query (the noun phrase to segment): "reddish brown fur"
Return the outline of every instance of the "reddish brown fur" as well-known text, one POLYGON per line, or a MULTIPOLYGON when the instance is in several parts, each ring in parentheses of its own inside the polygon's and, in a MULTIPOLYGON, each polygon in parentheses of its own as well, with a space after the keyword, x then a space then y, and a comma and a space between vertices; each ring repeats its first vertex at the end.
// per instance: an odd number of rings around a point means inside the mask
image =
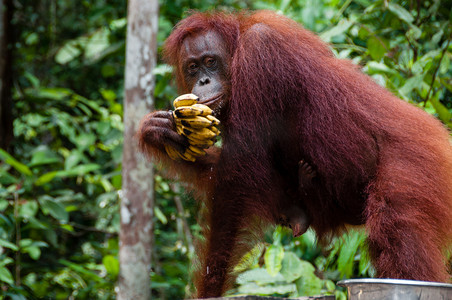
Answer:
MULTIPOLYGON (((179 67, 179 49, 185 37, 213 30, 221 35, 231 54, 230 68, 231 97, 228 103, 227 117, 223 119, 223 148, 194 163, 171 161, 162 150, 145 143, 145 138, 140 138, 141 148, 151 156, 161 161, 183 180, 191 182, 207 204, 207 221, 209 229, 201 258, 201 265, 195 277, 199 297, 218 296, 229 287, 224 283, 238 258, 247 248, 240 238, 253 215, 272 223, 288 204, 284 199, 284 190, 297 188, 297 164, 302 158, 314 166, 320 179, 317 194, 311 199, 302 199, 312 219, 312 225, 321 240, 340 231, 347 224, 366 224, 371 257, 380 277, 402 278, 433 281, 448 281, 443 252, 449 244, 452 231, 452 153, 447 130, 435 119, 423 111, 397 98, 360 71, 351 62, 337 59, 320 39, 291 20, 271 12, 263 11, 250 14, 196 13, 181 21, 166 42, 165 55, 170 64, 179 67)), ((176 73, 181 92, 191 92, 184 82, 181 70, 177 68, 176 73)))

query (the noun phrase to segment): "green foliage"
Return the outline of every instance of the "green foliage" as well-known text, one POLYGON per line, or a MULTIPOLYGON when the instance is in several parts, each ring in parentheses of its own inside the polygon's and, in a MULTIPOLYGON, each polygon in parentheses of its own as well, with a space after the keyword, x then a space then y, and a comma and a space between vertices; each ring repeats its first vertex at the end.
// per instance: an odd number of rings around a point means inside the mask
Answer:
MULTIPOLYGON (((17 37, 14 44, 14 142, 10 150, 0 148, 0 298, 27 299, 113 299, 119 270, 118 255, 118 192, 121 188, 122 112, 126 18, 126 1, 101 1, 25 0, 15 2, 13 25, 17 37)), ((222 1, 177 0, 161 2, 158 38, 159 49, 177 21, 187 15, 188 9, 271 9, 286 15, 319 34, 331 47, 337 57, 351 59, 378 82, 400 97, 424 109, 452 128, 452 48, 451 5, 443 1, 296 0, 222 1)), ((373 276, 374 272, 365 250, 365 233, 352 231, 345 237, 334 239, 327 250, 321 250, 316 244, 315 234, 311 231, 298 238, 292 238, 290 233, 278 227, 263 243, 257 245, 235 269, 240 272, 235 289, 231 293, 290 296, 336 293, 337 299, 345 299, 345 293, 335 290, 335 281, 345 278, 373 276)), ((170 182, 159 174, 155 177, 156 199, 154 230, 153 267, 151 276, 153 297, 160 299, 181 299, 193 292, 189 277, 190 263, 194 257, 193 238, 199 236, 197 205, 176 182, 170 182)), ((171 69, 160 61, 156 68, 155 105, 158 109, 169 108, 177 93, 172 83, 171 69)))
MULTIPOLYGON (((261 251, 256 253, 255 248, 243 258, 248 261, 254 261, 250 269, 240 274, 237 280, 238 285, 236 290, 231 292, 235 294, 253 294, 255 295, 289 297, 310 296, 322 294, 336 294, 337 297, 345 297, 344 293, 340 291, 335 291, 336 287, 333 281, 340 279, 335 265, 331 264, 321 263, 325 258, 315 242, 315 237, 313 232, 309 231, 300 238, 292 239, 291 233, 279 226, 273 231, 272 243, 261 249, 265 249, 263 262, 258 259, 263 255, 261 251), (305 258, 300 253, 312 255, 305 258), (316 268, 312 262, 316 262, 320 268, 316 268), (248 257, 252 252, 255 259, 248 257)), ((344 251, 352 246, 350 242, 346 241, 345 244, 335 243, 337 249, 344 251)), ((353 263, 356 252, 350 253, 350 251, 344 255, 344 259, 353 263)))

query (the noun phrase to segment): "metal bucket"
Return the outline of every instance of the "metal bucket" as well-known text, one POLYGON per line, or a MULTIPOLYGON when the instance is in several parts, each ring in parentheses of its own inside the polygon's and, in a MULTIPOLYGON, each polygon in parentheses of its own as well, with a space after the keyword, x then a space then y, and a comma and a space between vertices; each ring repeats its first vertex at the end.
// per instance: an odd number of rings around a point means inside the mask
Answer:
POLYGON ((452 300, 452 284, 410 280, 386 279, 352 279, 350 280, 344 280, 337 283, 338 286, 347 287, 348 300, 428 300, 452 300))

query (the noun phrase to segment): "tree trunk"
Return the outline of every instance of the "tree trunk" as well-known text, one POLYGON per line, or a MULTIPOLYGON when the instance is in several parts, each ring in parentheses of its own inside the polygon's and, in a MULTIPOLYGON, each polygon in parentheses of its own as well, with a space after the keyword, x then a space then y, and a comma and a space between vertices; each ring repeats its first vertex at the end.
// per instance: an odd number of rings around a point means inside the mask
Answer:
POLYGON ((128 10, 127 44, 126 52, 125 89, 124 118, 124 144, 122 173, 123 175, 120 215, 121 213, 120 244, 119 257, 120 265, 118 300, 151 299, 150 287, 151 235, 153 231, 152 221, 153 211, 153 193, 154 189, 152 165, 145 160, 138 150, 137 141, 134 136, 142 117, 153 109, 153 103, 154 77, 152 72, 156 64, 157 48, 158 13, 158 0, 130 0, 128 10))
POLYGON ((12 108, 11 89, 12 83, 11 68, 12 64, 11 49, 10 47, 11 43, 11 32, 10 23, 12 15, 12 0, 1 0, 0 5, 0 148, 7 149, 13 137, 12 126, 12 108))

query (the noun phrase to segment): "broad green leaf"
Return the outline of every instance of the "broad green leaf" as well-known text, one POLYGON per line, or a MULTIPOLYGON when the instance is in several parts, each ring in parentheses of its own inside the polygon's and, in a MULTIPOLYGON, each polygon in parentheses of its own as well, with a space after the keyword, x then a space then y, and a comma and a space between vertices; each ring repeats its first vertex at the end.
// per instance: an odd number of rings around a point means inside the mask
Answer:
POLYGON ((79 165, 73 168, 72 170, 68 171, 68 174, 74 176, 80 175, 84 175, 94 171, 100 169, 100 165, 92 163, 88 164, 79 165))
POLYGON ((11 286, 14 282, 13 276, 12 275, 8 269, 6 267, 2 266, 1 268, 0 266, 0 281, 6 282, 7 284, 11 284, 11 286))
POLYGON ((379 61, 382 59, 387 51, 387 43, 381 38, 374 36, 373 36, 369 38, 367 42, 367 46, 369 53, 374 60, 379 61))
POLYGON ((59 101, 67 99, 73 92, 71 90, 64 88, 56 88, 38 87, 40 88, 31 89, 27 90, 30 92, 31 96, 37 98, 45 100, 54 100, 59 101))
POLYGON ((271 276, 267 271, 266 269, 262 268, 257 268, 245 272, 240 274, 237 279, 237 283, 239 284, 243 284, 251 282, 256 282, 260 284, 263 284, 276 282, 281 281, 285 281, 284 277, 280 274, 279 273, 275 276, 271 276))
POLYGON ((19 206, 19 216, 27 219, 31 217, 34 217, 38 211, 38 204, 36 201, 32 200, 24 202, 19 206))
POLYGON ((106 269, 108 273, 114 277, 118 276, 119 272, 119 263, 118 259, 111 255, 107 255, 103 257, 102 262, 106 269))
POLYGON ((359 246, 364 242, 365 238, 365 234, 361 232, 357 231, 352 231, 345 236, 344 243, 341 248, 339 253, 338 262, 338 269, 340 273, 347 276, 351 276, 353 272, 353 265, 355 256, 357 252, 359 246))
POLYGON ((336 26, 320 34, 320 37, 326 42, 330 42, 333 37, 340 35, 347 31, 353 24, 353 22, 352 22, 347 19, 343 19, 339 21, 339 22, 336 26))
POLYGON ((31 170, 25 165, 16 160, 15 158, 8 153, 2 149, 0 147, 0 159, 2 160, 7 164, 11 166, 15 169, 22 174, 27 176, 31 176, 32 174, 31 170))
POLYGON ((60 162, 60 159, 58 155, 54 152, 45 147, 40 147, 33 153, 31 161, 29 165, 29 166, 33 166, 49 164, 56 163, 60 162))
POLYGON ((255 246, 243 256, 239 262, 234 268, 234 272, 238 273, 243 272, 249 268, 249 266, 255 263, 256 264, 260 257, 264 248, 265 247, 263 243, 259 243, 255 246))
POLYGON ((292 252, 286 251, 284 255, 284 257, 282 261, 282 267, 280 273, 283 275, 287 282, 292 282, 297 279, 303 274, 302 269, 303 265, 301 261, 296 255, 296 254, 292 252))
POLYGON ((280 284, 272 286, 262 286, 255 283, 250 283, 243 285, 239 286, 238 290, 240 294, 259 295, 273 295, 275 294, 282 295, 295 292, 296 290, 296 285, 294 284, 280 284))
POLYGON ((84 153, 83 155, 82 151, 77 150, 73 150, 68 157, 66 157, 64 165, 65 170, 70 170, 73 168, 81 161, 85 158, 84 153))
POLYGON ((0 238, 0 246, 3 247, 8 248, 12 250, 17 251, 18 249, 18 247, 14 244, 4 239, 0 238))
POLYGON ((108 38, 110 33, 108 29, 106 28, 102 28, 98 30, 89 38, 89 39, 86 45, 85 50, 84 58, 90 61, 94 61, 99 58, 99 57, 103 51, 107 49, 110 45, 109 38, 108 38))
POLYGON ((88 164, 84 165, 79 165, 69 170, 59 171, 53 171, 45 174, 39 177, 35 182, 35 184, 39 186, 49 182, 55 178, 72 177, 74 176, 85 175, 100 168, 100 166, 96 164, 88 164))
POLYGON ((276 276, 279 272, 281 270, 282 264, 282 260, 284 256, 284 250, 282 246, 280 245, 270 245, 266 251, 265 255, 264 256, 265 264, 267 272, 272 276, 276 276))
POLYGON ((396 75, 399 74, 394 69, 390 68, 385 64, 380 62, 373 61, 369 61, 364 69, 365 72, 369 74, 378 73, 384 73, 396 75))
POLYGON ((65 209, 63 205, 55 201, 49 197, 40 197, 39 201, 42 207, 42 209, 45 214, 49 214, 55 218, 56 219, 65 222, 67 222, 69 218, 69 214, 68 213, 65 209))
POLYGON ((398 16, 398 18, 410 24, 414 21, 414 17, 411 14, 411 13, 401 6, 393 2, 388 2, 388 9, 393 13, 398 16))
POLYGON ((93 133, 82 133, 84 134, 80 134, 75 140, 76 140, 77 147, 82 150, 94 144, 97 138, 95 134, 93 133))
POLYGON ((452 113, 436 98, 438 97, 432 97, 430 100, 430 101, 435 109, 437 114, 438 114, 439 119, 445 123, 450 123, 452 120, 452 113))
POLYGON ((41 176, 35 181, 35 185, 39 185, 38 186, 46 183, 49 182, 59 174, 59 171, 51 171, 41 176))
POLYGON ((23 253, 28 253, 31 258, 35 260, 38 260, 41 254, 41 251, 39 247, 33 246, 28 246, 30 247, 26 247, 22 249, 21 249, 23 253))
POLYGON ((361 275, 365 275, 370 266, 370 259, 368 254, 367 253, 363 253, 363 251, 361 251, 359 262, 359 272, 361 275))
POLYGON ((417 75, 408 79, 403 86, 399 89, 399 93, 406 99, 410 98, 409 97, 409 93, 414 89, 417 87, 421 86, 425 74, 421 74, 417 75))
POLYGON ((301 261, 302 265, 302 274, 299 279, 295 282, 299 295, 311 296, 313 295, 320 294, 323 284, 322 280, 317 277, 314 272, 315 268, 308 262, 304 261, 301 261))
POLYGON ((55 61, 60 64, 65 64, 73 60, 79 56, 81 55, 80 42, 82 41, 78 40, 71 40, 61 47, 57 52, 55 56, 55 61))
POLYGON ((74 263, 64 259, 59 259, 58 262, 68 267, 73 270, 86 276, 90 279, 94 280, 98 282, 105 282, 105 280, 95 273, 83 267, 78 264, 74 263))

